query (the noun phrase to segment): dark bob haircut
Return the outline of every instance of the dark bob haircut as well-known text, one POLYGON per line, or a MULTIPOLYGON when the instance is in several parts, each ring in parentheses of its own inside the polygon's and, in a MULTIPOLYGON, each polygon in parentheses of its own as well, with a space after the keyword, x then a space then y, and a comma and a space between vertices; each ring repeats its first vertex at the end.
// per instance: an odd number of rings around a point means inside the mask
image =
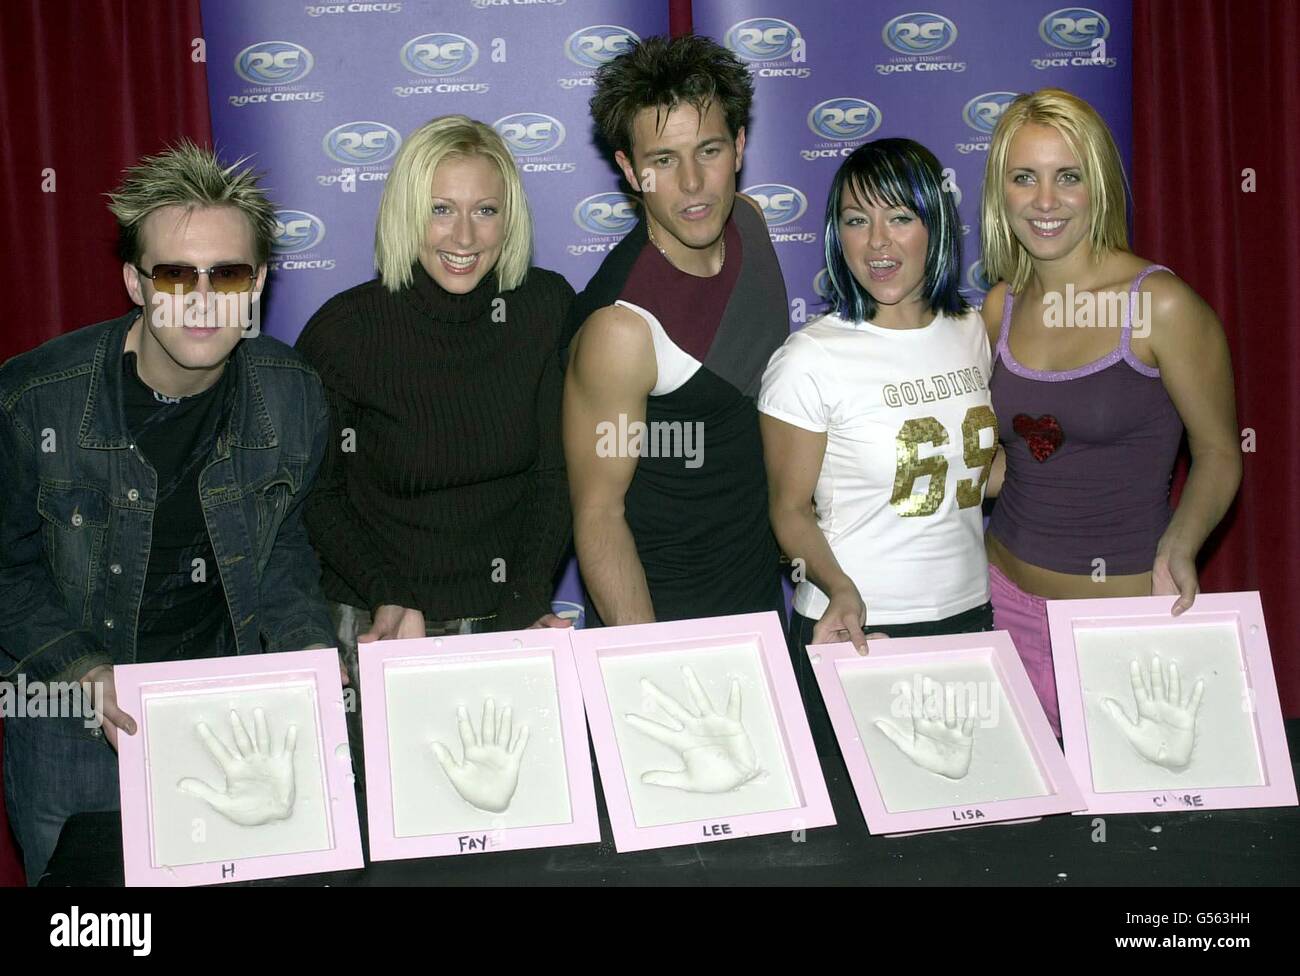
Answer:
POLYGON ((852 322, 870 321, 878 313, 877 303, 855 278, 845 261, 839 227, 839 215, 851 192, 862 204, 870 201, 883 206, 907 208, 916 214, 928 231, 923 297, 930 311, 936 314, 960 315, 970 307, 959 291, 961 276, 961 236, 960 221, 952 194, 943 190, 943 174, 937 158, 921 144, 906 138, 886 138, 862 144, 845 159, 832 180, 825 216, 824 250, 830 290, 829 301, 837 315, 852 322))
POLYGON ((632 128, 635 115, 644 108, 675 108, 682 104, 693 105, 702 117, 712 102, 718 101, 733 139, 747 122, 753 95, 753 80, 742 62, 730 51, 702 35, 687 35, 671 39, 661 36, 648 37, 598 69, 590 109, 602 137, 610 148, 632 156, 632 128))

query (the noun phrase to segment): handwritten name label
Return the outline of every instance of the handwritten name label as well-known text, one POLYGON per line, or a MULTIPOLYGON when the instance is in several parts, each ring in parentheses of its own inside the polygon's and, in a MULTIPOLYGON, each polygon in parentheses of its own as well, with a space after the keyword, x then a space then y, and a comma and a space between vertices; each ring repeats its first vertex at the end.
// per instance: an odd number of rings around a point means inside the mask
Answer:
POLYGON ((702 826, 702 832, 703 836, 708 837, 731 835, 732 831, 729 823, 722 823, 720 824, 708 824, 702 826))
POLYGON ((987 819, 987 815, 981 810, 977 808, 967 808, 969 809, 955 810, 952 811, 952 819, 955 821, 969 821, 983 819, 987 819))
POLYGON ((464 835, 457 838, 460 852, 481 852, 486 850, 489 845, 489 835, 464 835))

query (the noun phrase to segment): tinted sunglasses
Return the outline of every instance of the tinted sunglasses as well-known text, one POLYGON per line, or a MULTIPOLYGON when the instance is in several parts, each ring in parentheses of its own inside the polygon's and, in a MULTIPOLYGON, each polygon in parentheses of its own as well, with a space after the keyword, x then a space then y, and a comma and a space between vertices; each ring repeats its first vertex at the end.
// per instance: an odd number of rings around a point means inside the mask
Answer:
POLYGON ((251 290, 255 279, 255 270, 250 264, 225 264, 203 269, 185 265, 169 264, 155 264, 152 273, 136 266, 139 273, 154 282, 155 288, 169 292, 179 290, 181 294, 189 294, 197 289, 201 274, 208 274, 211 289, 218 293, 237 293, 251 290))

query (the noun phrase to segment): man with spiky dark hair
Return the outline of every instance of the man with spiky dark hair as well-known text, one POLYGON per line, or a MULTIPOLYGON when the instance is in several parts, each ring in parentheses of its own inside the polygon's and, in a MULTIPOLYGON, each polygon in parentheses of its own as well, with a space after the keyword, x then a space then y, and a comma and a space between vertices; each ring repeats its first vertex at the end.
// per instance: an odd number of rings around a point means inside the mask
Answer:
POLYGON ((631 188, 641 195, 642 220, 611 252, 576 303, 565 395, 564 434, 579 563, 591 603, 588 618, 620 624, 783 609, 777 546, 768 521, 766 480, 754 400, 768 359, 789 334, 786 292, 764 219, 756 203, 736 191, 753 88, 747 69, 732 53, 705 37, 648 38, 598 70, 591 106, 597 127, 631 188))
MULTIPOLYGON (((93 714, 6 716, 4 742, 5 800, 30 884, 38 884, 68 816, 118 807, 117 740, 137 731, 136 719, 118 706, 113 674, 116 665, 334 646, 329 617, 319 586, 319 568, 302 521, 303 504, 324 452, 330 423, 320 379, 297 353, 273 338, 252 334, 253 309, 262 290, 275 222, 273 208, 249 166, 224 164, 209 150, 185 143, 133 166, 109 201, 117 221, 124 284, 135 307, 124 316, 65 334, 0 366, 0 678, 23 688, 85 687, 95 704, 93 714)), ((219 807, 226 796, 205 787, 191 791, 219 807)))

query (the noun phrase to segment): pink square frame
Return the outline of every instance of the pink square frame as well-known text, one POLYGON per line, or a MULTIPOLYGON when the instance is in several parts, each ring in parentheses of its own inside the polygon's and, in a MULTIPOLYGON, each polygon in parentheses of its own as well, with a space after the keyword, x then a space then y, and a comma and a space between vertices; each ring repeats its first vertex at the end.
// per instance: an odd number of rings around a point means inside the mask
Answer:
POLYGON ((113 668, 118 705, 138 721, 136 735, 120 735, 118 752, 125 882, 127 886, 188 886, 291 876, 360 868, 364 865, 350 757, 337 649, 318 649, 302 651, 213 658, 151 664, 121 665, 113 668), (153 854, 153 806, 147 738, 147 712, 144 706, 149 696, 182 692, 200 693, 208 688, 257 687, 304 679, 314 684, 316 692, 318 749, 325 792, 328 829, 334 845, 331 849, 169 867, 156 863, 153 854))
POLYGON ((581 692, 567 628, 540 628, 520 631, 384 641, 363 647, 359 657, 362 693, 362 716, 370 856, 373 861, 467 854, 594 843, 601 840, 581 692), (460 665, 549 656, 554 671, 572 820, 566 823, 526 827, 494 828, 485 835, 462 830, 414 837, 397 837, 394 821, 385 674, 389 669, 437 664, 460 665))
POLYGON ((871 641, 869 655, 861 656, 849 642, 808 646, 807 651, 870 834, 899 834, 955 829, 1029 819, 1081 810, 1086 803, 1067 765, 1009 634, 1003 631, 879 640, 871 641), (860 670, 881 670, 897 668, 902 657, 918 665, 959 660, 988 660, 1000 682, 1013 716, 1025 736, 1027 746, 1048 792, 1041 796, 1011 798, 957 807, 945 806, 897 813, 888 810, 858 730, 842 681, 842 674, 860 670))
POLYGON ((1297 805, 1297 795, 1259 592, 1199 593, 1191 609, 1176 617, 1170 616, 1175 597, 1161 596, 1047 601, 1047 608, 1060 715, 1066 756, 1087 801, 1087 813, 1141 813, 1180 810, 1250 808, 1297 805), (1074 636, 1077 628, 1194 626, 1208 623, 1231 623, 1236 626, 1244 676, 1254 705, 1255 740, 1265 784, 1257 786, 1210 788, 1203 789, 1097 792, 1094 786, 1082 688, 1074 636))
POLYGON ((575 631, 571 636, 616 849, 620 853, 835 825, 836 821, 794 675, 780 618, 774 611, 757 613, 575 631), (686 648, 682 645, 711 647, 728 645, 747 640, 756 641, 797 795, 803 800, 798 806, 772 811, 646 827, 637 826, 599 659, 611 655, 632 655, 686 648))

